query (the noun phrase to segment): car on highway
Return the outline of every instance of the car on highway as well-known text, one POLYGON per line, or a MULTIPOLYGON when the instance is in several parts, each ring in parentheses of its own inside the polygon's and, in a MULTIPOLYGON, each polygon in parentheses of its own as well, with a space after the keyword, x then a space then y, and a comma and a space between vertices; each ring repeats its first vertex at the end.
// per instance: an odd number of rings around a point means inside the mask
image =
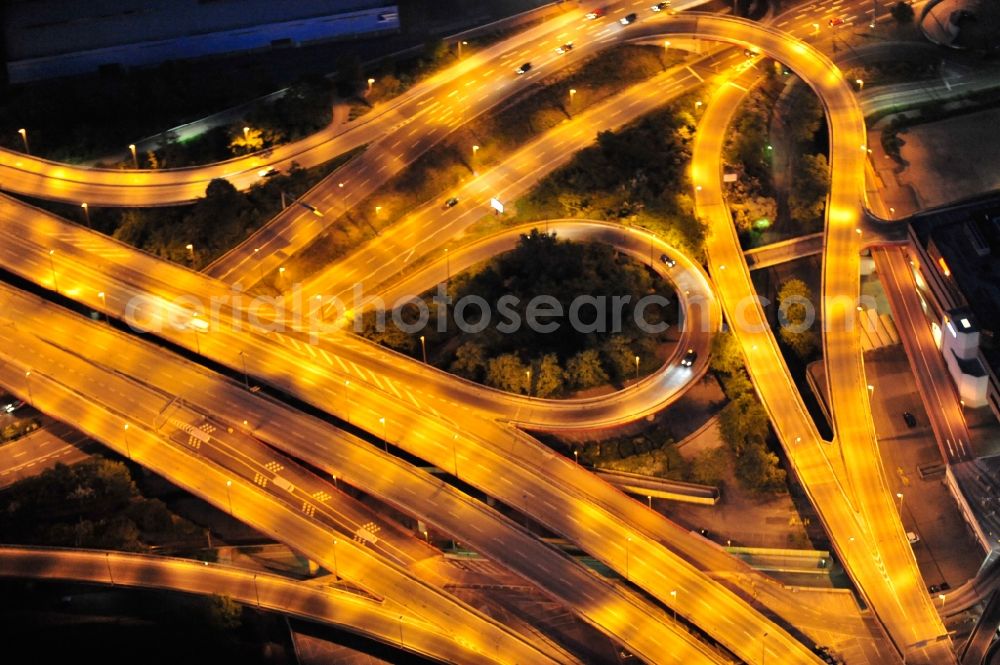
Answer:
POLYGON ((555 48, 555 52, 560 55, 568 52, 573 49, 573 42, 568 42, 555 48))
POLYGON ((828 27, 836 27, 844 24, 844 19, 840 17, 836 17, 828 20, 828 27))
POLYGON ((670 6, 670 2, 660 2, 650 6, 650 10, 654 12, 660 12, 666 10, 670 6))
POLYGON ((920 537, 916 533, 912 531, 907 531, 906 534, 908 540, 911 545, 916 543, 920 541, 920 537))
POLYGON ((450 197, 445 203, 443 207, 445 209, 453 208, 458 204, 459 200, 457 197, 450 197))
POLYGON ((951 588, 949 583, 945 582, 942 582, 938 584, 933 584, 928 587, 929 593, 934 594, 945 591, 949 590, 951 588))
POLYGON ((676 264, 676 260, 672 258, 666 254, 660 254, 660 261, 668 267, 673 268, 676 264))
POLYGON ((605 8, 597 8, 585 14, 587 19, 592 20, 603 17, 605 14, 605 8))
POLYGON ((746 58, 752 58, 756 57, 760 55, 760 50, 755 47, 746 47, 743 52, 746 58))
POLYGON ((916 427, 917 423, 915 416, 911 412, 905 411, 907 412, 903 412, 902 416, 907 426, 911 428, 916 427))
POLYGON ((532 66, 530 62, 525 62, 519 67, 515 70, 518 75, 524 74, 530 70, 532 66))
POLYGON ((3 406, 3 412, 7 414, 13 413, 25 405, 22 400, 16 400, 16 399, 3 406))
POLYGON ((692 349, 688 349, 688 350, 681 360, 680 362, 681 366, 689 368, 692 367, 697 358, 697 352, 692 349))
POLYGON ((273 167, 263 168, 258 171, 258 176, 262 178, 272 177, 278 175, 279 171, 273 167))
POLYGON ((637 13, 631 13, 618 20, 623 25, 629 25, 637 20, 637 13))

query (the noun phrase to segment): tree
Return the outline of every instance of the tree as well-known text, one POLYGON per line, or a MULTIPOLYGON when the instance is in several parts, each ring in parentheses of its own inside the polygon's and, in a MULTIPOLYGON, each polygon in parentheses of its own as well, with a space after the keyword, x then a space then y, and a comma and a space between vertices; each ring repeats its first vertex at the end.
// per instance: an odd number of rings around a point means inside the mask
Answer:
POLYGON ((208 600, 207 615, 207 622, 214 628, 220 630, 232 630, 237 628, 241 625, 242 613, 242 606, 233 600, 231 597, 222 595, 214 595, 208 600))
POLYGON ((609 378, 601 364, 600 355, 596 349, 586 349, 568 360, 566 368, 566 375, 569 385, 575 389, 580 390, 608 383, 609 378))
POLYGON ((913 7, 907 2, 901 0, 894 5, 893 6, 890 11, 892 16, 900 26, 905 24, 910 23, 914 20, 915 14, 913 7))
POLYGON ((713 371, 731 374, 744 368, 744 359, 741 347, 733 334, 729 332, 720 332, 713 337, 710 355, 710 367, 713 371))
POLYGON ((719 485, 723 480, 731 464, 731 456, 729 450, 724 446, 719 446, 715 448, 700 451, 691 462, 690 471, 690 477, 693 482, 709 485, 719 485))
POLYGON ((556 354, 550 353, 543 356, 539 361, 534 380, 534 393, 540 397, 550 397, 560 395, 564 388, 565 373, 558 361, 556 354))
POLYGON ((753 391, 753 386, 745 369, 741 368, 728 375, 723 378, 723 387, 725 392, 729 399, 734 400, 742 395, 752 393, 753 391))
POLYGON ((747 489, 759 493, 771 493, 785 490, 785 471, 781 468, 777 456, 770 452, 763 444, 756 443, 746 447, 736 458, 735 471, 736 476, 747 489))
POLYGON ((786 109, 784 126, 796 143, 804 143, 812 141, 824 118, 824 112, 815 93, 807 86, 799 83, 789 97, 786 109))
POLYGON ((487 385, 509 392, 516 393, 528 393, 528 369, 515 354, 503 354, 487 362, 486 377, 487 385))
POLYGON ((789 210, 792 218, 805 227, 804 231, 808 231, 821 225, 822 219, 829 182, 829 169, 825 155, 821 154, 802 156, 799 160, 796 176, 793 180, 789 200, 789 210))
POLYGON ((612 335, 602 347, 602 351, 606 364, 617 379, 623 380, 635 374, 635 354, 632 349, 628 338, 622 335, 612 335))
POLYGON ((749 446, 755 444, 763 444, 769 433, 769 420, 766 412, 753 394, 744 394, 731 401, 719 414, 719 429, 721 438, 732 451, 738 455, 749 446))
POLYGON ((818 345, 817 335, 811 328, 814 318, 814 310, 811 305, 812 299, 812 294, 809 288, 801 279, 790 279, 783 283, 778 292, 779 306, 779 335, 783 342, 791 348, 799 358, 804 360, 814 353, 818 345))
POLYGON ((455 353, 455 358, 450 367, 450 371, 463 377, 472 380, 478 380, 486 366, 485 352, 483 346, 477 343, 470 341, 459 346, 455 353))
POLYGON ((411 336, 401 331, 392 321, 384 319, 380 322, 376 312, 368 312, 363 316, 361 335, 366 338, 378 344, 407 353, 412 353, 416 348, 416 340, 411 336))
POLYGON ((255 152, 261 150, 264 146, 263 130, 256 128, 249 128, 239 127, 232 130, 229 145, 229 150, 234 155, 243 155, 255 152))

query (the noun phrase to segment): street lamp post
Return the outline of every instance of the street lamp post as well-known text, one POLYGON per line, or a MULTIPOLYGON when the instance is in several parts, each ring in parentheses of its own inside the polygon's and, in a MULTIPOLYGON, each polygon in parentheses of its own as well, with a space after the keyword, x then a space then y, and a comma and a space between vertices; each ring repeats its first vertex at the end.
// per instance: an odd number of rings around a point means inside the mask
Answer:
POLYGON ((458 59, 461 60, 462 58, 462 46, 464 45, 468 45, 468 42, 464 40, 459 40, 458 43, 458 59))
POLYGON ((193 262, 195 258, 194 248, 193 244, 189 243, 185 246, 185 247, 189 254, 190 260, 193 262))
POLYGON ((253 581, 256 599, 258 607, 259 608, 261 604, 260 602, 259 591, 257 584, 257 574, 253 574, 253 581))
POLYGON ((855 82, 858 86, 859 91, 863 89, 864 85, 864 81, 859 78, 855 80, 855 82))
POLYGON ((639 379, 639 373, 640 357, 636 354, 634 360, 635 361, 636 373, 636 381, 640 380, 639 379))
POLYGON ((30 155, 30 150, 27 135, 26 128, 21 128, 17 130, 22 139, 24 145, 24 149, 26 154, 30 155))
POLYGON ((526 370, 526 392, 528 397, 530 397, 532 392, 531 379, 531 370, 530 368, 526 370))
POLYGON ((945 602, 946 596, 942 592, 938 597, 941 602, 941 606, 943 609, 945 602))
POLYGON ((458 467, 457 450, 457 443, 458 434, 454 434, 452 442, 453 453, 454 475, 457 480, 459 477, 458 467))
POLYGON ((137 151, 135 144, 129 144, 129 149, 132 157, 134 169, 138 169, 137 151))
POLYGON ((49 250, 50 267, 52 275, 53 287, 56 293, 59 291, 58 286, 56 272, 54 262, 54 256, 55 250, 49 250))
POLYGON ((574 452, 575 461, 578 466, 579 464, 579 450, 574 449, 573 454, 574 452))
POLYGON ((385 451, 388 454, 387 435, 387 425, 385 417, 380 417, 379 420, 380 424, 382 424, 383 428, 383 440, 385 451))
POLYGON ((106 552, 106 565, 108 572, 111 585, 113 586, 115 585, 114 581, 111 567, 110 562, 110 552, 106 552))
POLYGON ((652 510, 652 499, 651 495, 647 495, 648 505, 649 509, 652 510))
POLYGON ((400 644, 400 648, 404 648, 403 631, 403 615, 399 615, 399 622, 400 644))
POLYGON ((368 78, 367 81, 367 88, 368 92, 370 92, 375 81, 375 79, 373 78, 368 78))
POLYGON ((423 361, 426 365, 428 363, 425 339, 425 335, 421 335, 419 339, 420 339, 422 351, 423 361))
POLYGON ((474 175, 476 174, 477 153, 480 148, 481 147, 477 145, 473 145, 472 148, 473 162, 473 166, 472 170, 474 175))
POLYGON ((904 497, 903 493, 899 492, 895 495, 899 500, 899 507, 900 515, 902 515, 903 507, 903 503, 904 497))
POLYGON ((130 424, 126 422, 123 427, 124 434, 124 438, 126 449, 127 455, 130 460, 132 460, 132 457, 130 449, 130 445, 128 436, 128 432, 130 424))
POLYGON ((766 653, 766 639, 769 633, 764 632, 761 639, 761 646, 762 652, 761 665, 765 665, 766 653))
POLYGON ((625 553, 626 575, 625 575, 627 582, 629 579, 629 546, 631 541, 631 537, 627 537, 625 547, 625 553))
POLYGON ((444 250, 446 258, 446 272, 447 276, 446 283, 450 283, 450 256, 448 253, 448 248, 445 248, 444 250))
POLYGON ((574 87, 569 90, 569 99, 570 111, 572 114, 573 108, 574 97, 577 91, 574 87))
POLYGON ((91 229, 91 224, 89 212, 89 207, 88 203, 84 202, 80 204, 83 211, 86 225, 91 229))
POLYGON ((335 537, 333 540, 333 550, 334 572, 335 578, 339 578, 339 567, 337 561, 336 547, 338 542, 335 537))
POLYGON ((241 350, 240 349, 239 354, 241 358, 243 367, 245 383, 246 388, 249 389, 248 371, 247 367, 245 351, 241 350))
POLYGON ((351 421, 351 414, 350 385, 350 381, 345 379, 345 400, 347 408, 347 421, 349 425, 351 421))
POLYGON ((249 147, 249 133, 250 129, 247 125, 242 128, 242 129, 245 142, 249 147))
POLYGON ((107 309, 106 299, 106 295, 104 291, 98 292, 98 296, 101 300, 104 311, 106 321, 110 326, 110 320, 109 315, 107 309))
POLYGON ((233 516, 233 506, 231 496, 231 489, 232 483, 231 479, 226 481, 227 495, 229 505, 230 515, 233 516))
POLYGON ((34 403, 31 389, 31 385, 30 381, 31 371, 29 370, 25 372, 26 385, 29 405, 34 407, 34 403))
POLYGON ((672 607, 671 607, 673 615, 673 619, 675 623, 677 622, 676 609, 677 590, 671 590, 670 594, 672 598, 672 607))

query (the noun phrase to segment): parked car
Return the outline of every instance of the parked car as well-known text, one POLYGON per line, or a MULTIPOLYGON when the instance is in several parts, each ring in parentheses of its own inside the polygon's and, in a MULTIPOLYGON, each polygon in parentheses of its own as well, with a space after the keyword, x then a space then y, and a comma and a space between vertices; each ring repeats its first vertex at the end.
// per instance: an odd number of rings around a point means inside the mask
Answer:
POLYGON ((573 49, 573 42, 568 42, 556 48, 555 51, 558 54, 563 54, 568 52, 573 49))
POLYGON ((666 254, 661 254, 660 258, 661 262, 667 266, 673 268, 676 264, 676 260, 670 257, 666 254))
POLYGON ((630 13, 618 21, 623 25, 629 25, 637 20, 637 13, 630 13))
POLYGON ((519 67, 515 70, 517 74, 521 75, 529 71, 532 66, 530 62, 525 62, 519 67))
POLYGON ((651 11, 655 12, 659 12, 663 11, 669 7, 670 3, 668 2, 660 2, 655 4, 650 7, 651 11))
POLYGON ((680 362, 681 366, 690 368, 692 367, 697 358, 697 353, 692 349, 688 349, 688 350, 680 362))
POLYGON ((605 8, 597 8, 587 13, 586 16, 587 19, 592 20, 603 17, 605 14, 605 8))
POLYGON ((451 197, 446 201, 444 205, 444 209, 447 209, 455 207, 458 204, 459 200, 457 197, 451 197))
POLYGON ((911 412, 903 412, 902 416, 907 426, 911 428, 916 427, 917 423, 915 416, 911 412))
POLYGON ((828 27, 834 27, 839 26, 844 24, 844 19, 840 17, 836 17, 828 20, 828 27))

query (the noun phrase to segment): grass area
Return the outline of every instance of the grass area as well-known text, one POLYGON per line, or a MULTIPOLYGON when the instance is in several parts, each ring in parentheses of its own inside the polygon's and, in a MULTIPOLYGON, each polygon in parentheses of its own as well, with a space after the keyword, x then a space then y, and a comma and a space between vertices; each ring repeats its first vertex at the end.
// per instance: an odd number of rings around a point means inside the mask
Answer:
POLYGON ((585 390, 613 383, 618 385, 659 368, 665 358, 660 347, 669 340, 667 328, 676 323, 678 314, 669 287, 652 271, 604 244, 564 241, 536 230, 522 237, 516 249, 494 258, 474 270, 453 276, 446 287, 453 309, 437 294, 424 295, 421 306, 407 305, 391 317, 373 312, 364 317, 363 335, 376 342, 419 358, 425 353, 430 363, 471 380, 510 392, 547 397, 559 397, 576 390, 585 390), (659 298, 643 310, 638 309, 640 299, 655 293, 659 298), (482 304, 472 306, 473 313, 461 308, 474 298, 482 304), (535 298, 549 312, 535 315, 535 298), (625 298, 620 308, 614 304, 616 296, 625 298), (490 315, 480 326, 484 306, 490 315), (641 315, 643 326, 635 319, 641 315))
MULTIPOLYGON (((246 191, 240 193, 226 180, 213 180, 208 186, 205 197, 188 206, 145 208, 89 208, 90 223, 95 229, 141 249, 177 263, 200 269, 243 241, 282 210, 282 191, 288 204, 366 148, 362 146, 321 165, 308 169, 293 168, 287 173, 264 179, 246 191), (186 249, 190 243, 194 250, 186 249)), ((85 218, 78 206, 48 201, 30 201, 35 204, 68 219, 84 222, 85 218)))
POLYGON ((374 194, 358 204, 333 228, 288 262, 288 269, 297 275, 308 275, 355 249, 361 242, 372 239, 378 231, 395 223, 415 208, 448 192, 474 175, 474 171, 486 169, 500 162, 513 151, 570 117, 570 112, 578 112, 602 101, 631 85, 660 73, 680 60, 681 56, 650 46, 621 45, 607 50, 599 56, 564 69, 542 82, 545 87, 528 89, 499 107, 473 120, 454 132, 446 141, 431 148, 374 194), (568 90, 577 90, 570 110, 568 90), (480 146, 473 155, 472 145, 480 146))

